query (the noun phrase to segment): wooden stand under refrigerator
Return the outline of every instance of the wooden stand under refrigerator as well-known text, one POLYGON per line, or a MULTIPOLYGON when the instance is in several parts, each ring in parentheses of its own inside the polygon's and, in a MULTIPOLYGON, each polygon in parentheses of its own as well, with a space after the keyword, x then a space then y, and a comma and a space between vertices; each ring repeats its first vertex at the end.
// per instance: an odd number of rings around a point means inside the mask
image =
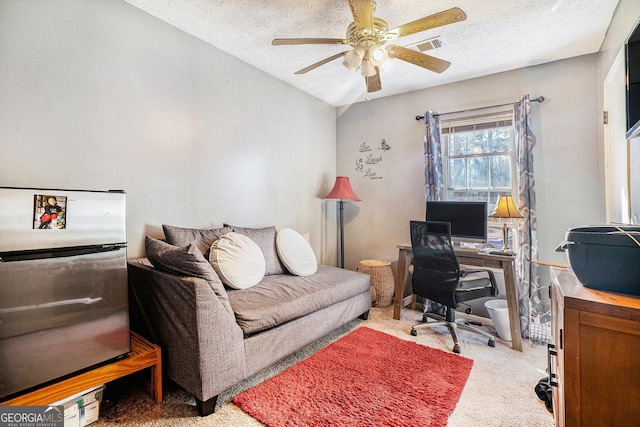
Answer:
POLYGON ((597 291, 584 287, 570 270, 554 268, 552 272, 552 338, 555 348, 551 350, 551 371, 557 384, 553 388, 553 404, 556 426, 637 426, 640 418, 640 297, 597 291))
POLYGON ((42 405, 47 405, 88 389, 104 384, 150 367, 150 380, 147 388, 157 403, 162 402, 162 378, 161 351, 160 347, 146 340, 134 332, 131 332, 131 344, 132 352, 124 358, 118 360, 49 385, 0 403, 5 406, 42 405))

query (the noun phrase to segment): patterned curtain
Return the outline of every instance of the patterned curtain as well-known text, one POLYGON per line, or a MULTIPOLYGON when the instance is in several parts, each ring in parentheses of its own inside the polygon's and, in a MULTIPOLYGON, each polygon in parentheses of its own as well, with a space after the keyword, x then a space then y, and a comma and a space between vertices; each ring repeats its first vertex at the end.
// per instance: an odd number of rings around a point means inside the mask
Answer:
MULTIPOLYGON (((440 139, 440 123, 439 116, 428 110, 425 115, 426 128, 424 142, 425 174, 425 200, 434 200, 439 201, 444 199, 444 182, 442 156, 442 145, 440 139)), ((423 312, 436 313, 445 316, 446 312, 446 306, 424 298, 423 303, 423 312)))
POLYGON ((518 209, 524 217, 524 223, 520 225, 518 233, 519 249, 516 256, 516 279, 518 288, 520 320, 523 338, 528 338, 531 314, 543 312, 539 278, 538 265, 530 262, 538 259, 538 245, 536 211, 535 186, 533 163, 533 148, 535 144, 534 137, 531 131, 530 116, 530 103, 529 96, 527 95, 514 104, 514 127, 517 162, 518 184, 518 209))
POLYGON ((442 157, 442 147, 440 139, 440 125, 439 116, 434 116, 434 112, 428 111, 425 114, 426 129, 424 141, 425 173, 425 200, 443 200, 444 196, 444 183, 442 157))

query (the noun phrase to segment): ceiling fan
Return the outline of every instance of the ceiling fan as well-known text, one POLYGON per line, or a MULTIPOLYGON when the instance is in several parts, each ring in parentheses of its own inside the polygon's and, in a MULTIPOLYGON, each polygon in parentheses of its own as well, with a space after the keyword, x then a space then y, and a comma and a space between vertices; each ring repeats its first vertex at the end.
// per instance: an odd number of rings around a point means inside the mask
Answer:
POLYGON ((303 74, 325 64, 341 57, 345 58, 343 64, 353 73, 359 66, 364 77, 368 93, 381 90, 380 68, 390 57, 405 61, 438 73, 443 72, 450 66, 449 62, 431 56, 405 47, 386 43, 391 40, 423 31, 465 20, 467 15, 460 9, 456 7, 410 22, 395 28, 389 29, 387 22, 380 18, 373 16, 376 11, 377 6, 374 0, 348 0, 354 20, 348 27, 345 39, 333 38, 281 38, 272 40, 272 45, 330 44, 343 45, 350 45, 352 50, 342 52, 322 60, 298 71, 294 74, 303 74))

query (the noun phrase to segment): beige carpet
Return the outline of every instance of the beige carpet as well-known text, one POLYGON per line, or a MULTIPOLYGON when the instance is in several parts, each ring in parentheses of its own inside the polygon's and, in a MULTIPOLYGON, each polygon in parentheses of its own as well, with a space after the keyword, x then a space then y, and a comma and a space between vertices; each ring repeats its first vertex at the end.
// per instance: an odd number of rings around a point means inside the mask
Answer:
MULTIPOLYGON (((400 321, 392 320, 392 307, 372 309, 368 321, 354 321, 329 336, 291 356, 270 369, 260 373, 220 396, 218 411, 207 417, 198 417, 193 397, 172 383, 165 384, 165 398, 162 404, 156 404, 136 382, 129 379, 120 380, 107 385, 101 409, 100 420, 91 426, 217 426, 226 427, 263 426, 259 422, 247 415, 230 402, 236 394, 276 374, 353 329, 363 325, 382 331, 397 337, 451 352, 452 341, 446 328, 420 331, 418 337, 412 337, 409 332, 412 325, 419 322, 422 313, 403 308, 400 321)), ((459 331, 461 354, 474 360, 474 365, 456 408, 450 416, 448 426, 528 426, 554 426, 553 418, 533 391, 537 381, 543 376, 546 365, 546 347, 540 344, 532 345, 525 339, 523 353, 512 351, 509 344, 496 337, 496 348, 487 347, 485 339, 469 332, 459 331)), ((483 322, 490 323, 487 319, 477 318, 483 322)))

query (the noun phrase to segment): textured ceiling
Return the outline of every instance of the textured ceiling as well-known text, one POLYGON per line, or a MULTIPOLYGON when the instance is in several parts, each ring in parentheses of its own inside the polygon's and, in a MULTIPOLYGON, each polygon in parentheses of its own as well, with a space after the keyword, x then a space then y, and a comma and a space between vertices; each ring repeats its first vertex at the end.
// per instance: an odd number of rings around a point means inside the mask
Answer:
POLYGON ((342 64, 341 59, 330 62, 303 75, 293 75, 296 71, 338 53, 348 50, 349 46, 321 45, 271 46, 273 38, 308 37, 344 38, 348 26, 353 20, 347 0, 124 0, 129 3, 306 92, 335 106, 348 104, 420 89, 595 52, 600 48, 618 0, 379 0, 375 16, 385 19, 391 28, 454 7, 460 7, 467 15, 467 20, 397 39, 393 43, 404 46, 438 36, 444 46, 426 53, 453 63, 444 73, 438 74, 396 59, 390 68, 381 73, 382 91, 367 94, 364 79, 358 72, 352 74, 342 64))

